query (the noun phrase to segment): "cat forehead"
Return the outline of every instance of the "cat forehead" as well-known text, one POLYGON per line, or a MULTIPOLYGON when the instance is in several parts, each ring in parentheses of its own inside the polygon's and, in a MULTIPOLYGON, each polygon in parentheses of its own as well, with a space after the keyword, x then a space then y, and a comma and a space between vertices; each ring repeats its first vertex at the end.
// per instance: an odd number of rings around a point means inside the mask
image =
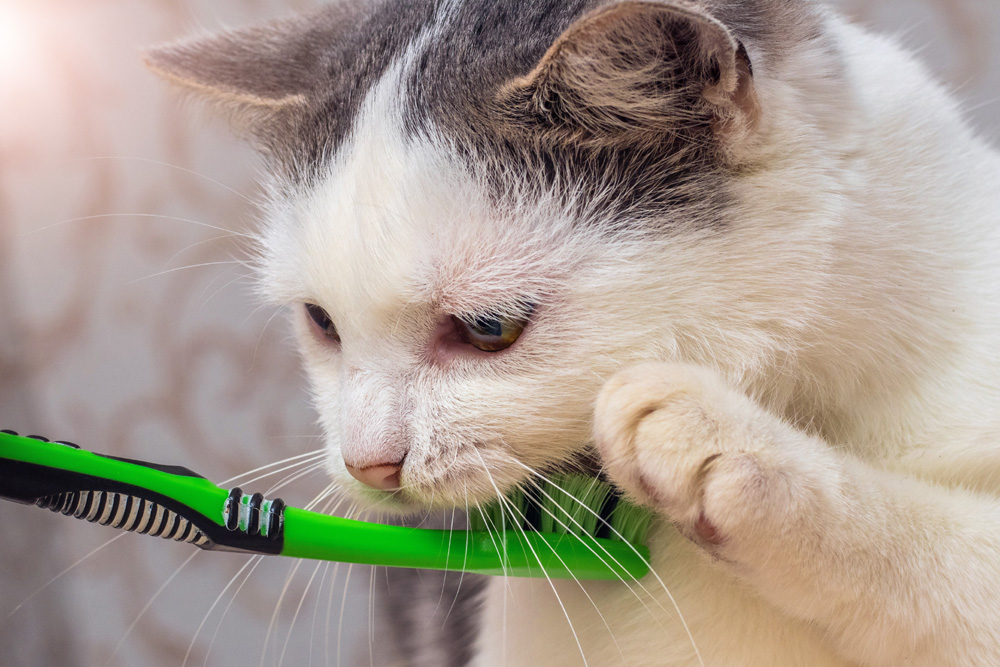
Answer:
MULTIPOLYGON (((478 113, 489 108, 503 82, 527 75, 573 22, 602 2, 459 1, 425 2, 418 1, 330 7, 292 32, 304 31, 303 50, 324 53, 316 77, 327 79, 292 126, 294 139, 274 142, 300 176, 289 181, 274 173, 279 214, 266 232, 269 258, 265 284, 284 284, 281 301, 318 297, 308 291, 362 295, 367 301, 390 303, 415 297, 411 292, 458 283, 439 278, 464 268, 470 293, 509 290, 519 277, 530 273, 526 257, 536 257, 538 272, 548 279, 553 267, 572 264, 593 228, 602 227, 606 236, 655 225, 657 232, 680 223, 694 228, 722 226, 729 196, 724 173, 696 149, 708 143, 670 130, 658 141, 634 150, 600 146, 581 149, 570 142, 554 142, 541 148, 529 133, 502 134, 478 113), (360 265, 366 270, 352 290, 339 272, 360 265), (545 252, 531 252, 532 242, 554 239, 545 252)), ((764 36, 791 22, 777 20, 783 8, 800 8, 810 3, 763 0, 731 0, 710 8, 742 39, 764 36)), ((279 133, 289 129, 279 123, 267 132, 279 133)), ((661 3, 629 3, 646 7, 661 3)))
POLYGON ((416 138, 405 131, 405 108, 397 92, 407 68, 398 65, 387 71, 360 106, 353 129, 323 174, 281 206, 282 212, 265 230, 269 283, 281 284, 282 300, 311 300, 364 317, 395 314, 404 307, 428 305, 453 313, 479 310, 535 296, 578 259, 587 232, 575 229, 571 217, 559 202, 531 199, 519 205, 498 202, 447 148, 447 139, 424 134, 416 138))

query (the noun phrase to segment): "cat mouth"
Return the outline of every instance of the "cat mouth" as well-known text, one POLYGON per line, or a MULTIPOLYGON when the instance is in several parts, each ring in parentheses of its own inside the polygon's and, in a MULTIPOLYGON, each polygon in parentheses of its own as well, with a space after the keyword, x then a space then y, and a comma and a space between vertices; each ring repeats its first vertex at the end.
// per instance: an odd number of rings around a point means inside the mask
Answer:
POLYGON ((610 537, 613 527, 612 515, 623 496, 608 478, 599 459, 590 453, 582 453, 567 461, 555 463, 527 474, 520 481, 496 488, 485 497, 473 502, 427 502, 424 494, 435 492, 405 486, 388 492, 369 489, 369 495, 377 497, 371 509, 380 512, 378 522, 412 527, 482 531, 492 533, 509 530, 576 534, 581 530, 596 537, 610 537))
POLYGON ((471 514, 486 506, 505 502, 505 499, 523 494, 535 498, 543 488, 560 490, 561 482, 571 477, 575 479, 583 478, 613 486, 596 454, 588 446, 569 459, 534 468, 521 463, 514 466, 506 465, 504 469, 484 470, 483 466, 454 467, 427 479, 403 473, 398 488, 383 490, 367 487, 358 490, 371 509, 404 516, 422 514, 433 511, 456 511, 471 514))

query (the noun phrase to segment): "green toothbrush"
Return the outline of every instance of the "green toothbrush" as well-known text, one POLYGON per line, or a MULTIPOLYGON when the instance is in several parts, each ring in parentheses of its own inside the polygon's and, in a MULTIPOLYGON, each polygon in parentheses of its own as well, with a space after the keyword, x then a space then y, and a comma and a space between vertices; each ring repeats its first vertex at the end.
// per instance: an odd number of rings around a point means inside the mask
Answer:
POLYGON ((456 531, 414 528, 368 523, 286 506, 281 499, 266 500, 260 493, 246 494, 238 487, 228 491, 183 467, 162 465, 92 453, 67 442, 51 442, 39 436, 22 437, 11 431, 0 431, 0 498, 35 505, 100 524, 189 543, 205 549, 379 565, 472 572, 492 575, 632 581, 648 573, 649 550, 642 544, 651 514, 617 497, 606 483, 580 475, 560 475, 555 482, 542 485, 537 494, 515 493, 502 505, 485 506, 480 513, 470 512, 470 531, 456 531))

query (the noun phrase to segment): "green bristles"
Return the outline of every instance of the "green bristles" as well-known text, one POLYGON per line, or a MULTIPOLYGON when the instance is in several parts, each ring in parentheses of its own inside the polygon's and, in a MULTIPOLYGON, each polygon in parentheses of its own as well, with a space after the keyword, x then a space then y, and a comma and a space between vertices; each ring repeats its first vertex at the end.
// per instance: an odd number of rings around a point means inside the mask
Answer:
POLYGON ((470 529, 475 530, 482 530, 494 532, 514 528, 509 509, 501 506, 498 502, 493 502, 488 504, 470 508, 469 513, 469 519, 470 529))
POLYGON ((595 535, 600 511, 611 490, 609 486, 597 479, 575 474, 553 475, 550 484, 546 484, 542 491, 539 527, 541 532, 595 535))
POLYGON ((612 511, 609 522, 612 530, 610 535, 611 539, 617 539, 632 543, 640 543, 644 542, 653 517, 653 512, 647 508, 635 505, 622 499, 617 504, 612 511))
POLYGON ((653 515, 648 509, 633 504, 620 497, 610 485, 596 478, 574 473, 564 473, 552 476, 538 487, 529 487, 527 491, 517 488, 509 494, 504 503, 492 502, 469 510, 469 530, 496 532, 502 530, 535 530, 543 533, 603 536, 616 540, 639 544, 643 543, 653 515))

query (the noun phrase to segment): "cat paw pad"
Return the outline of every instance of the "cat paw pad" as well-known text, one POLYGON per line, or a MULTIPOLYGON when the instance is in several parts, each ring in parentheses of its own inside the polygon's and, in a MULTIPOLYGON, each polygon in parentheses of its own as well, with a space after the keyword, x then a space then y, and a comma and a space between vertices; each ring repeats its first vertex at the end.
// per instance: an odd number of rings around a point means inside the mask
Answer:
POLYGON ((605 385, 595 405, 594 437, 610 477, 633 497, 667 514, 686 536, 714 553, 762 518, 758 515, 775 504, 772 489, 776 472, 768 461, 769 425, 774 421, 743 395, 729 387, 722 377, 710 370, 687 364, 641 364, 616 374, 605 385))

